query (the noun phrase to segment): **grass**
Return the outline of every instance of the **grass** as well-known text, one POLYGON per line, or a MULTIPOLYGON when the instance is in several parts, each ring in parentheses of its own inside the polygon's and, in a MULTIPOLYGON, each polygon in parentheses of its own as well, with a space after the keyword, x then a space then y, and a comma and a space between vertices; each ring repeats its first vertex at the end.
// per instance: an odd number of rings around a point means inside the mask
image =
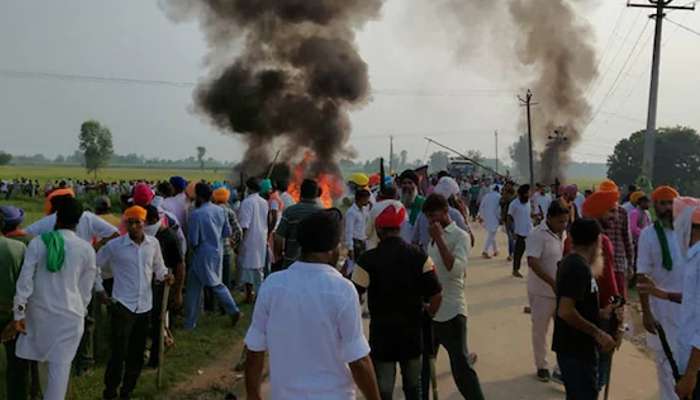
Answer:
MULTIPOLYGON (((177 169, 135 168, 106 168, 98 171, 98 179, 105 181, 134 180, 142 179, 151 180, 167 180, 170 176, 179 175, 185 177, 189 180, 197 180, 204 179, 210 181, 228 179, 231 171, 223 169, 217 170, 177 169)), ((87 173, 84 168, 77 166, 0 166, 0 179, 11 179, 20 178, 37 179, 42 183, 51 180, 57 180, 69 178, 93 180, 93 175, 87 173)))
MULTIPOLYGON (((198 327, 192 333, 179 330, 174 331, 176 346, 166 353, 162 390, 157 390, 155 371, 144 369, 134 394, 134 399, 165 399, 167 391, 175 385, 188 381, 191 377, 196 375, 198 370, 220 357, 241 341, 249 320, 244 318, 235 329, 231 328, 229 317, 205 313, 200 320, 198 327)), ((106 361, 109 356, 107 330, 102 323, 98 322, 97 335, 99 335, 96 367, 90 374, 79 377, 72 377, 67 398, 71 400, 96 399, 101 398, 106 361)), ((8 201, 0 199, 0 205, 11 204, 25 209, 25 227, 43 216, 43 202, 37 199, 13 198, 8 201)), ((0 393, 5 394, 5 382, 4 378, 6 365, 4 346, 0 346, 0 378, 0 393)), ((250 308, 242 305, 241 309, 245 315, 250 315, 250 308)), ((105 310, 100 321, 107 321, 105 310)))
MULTIPOLYGON (((186 381, 197 374, 197 371, 219 357, 232 347, 243 338, 245 328, 248 324, 248 319, 242 319, 235 329, 231 327, 229 318, 225 316, 204 314, 194 332, 187 332, 179 330, 174 331, 176 345, 166 353, 164 361, 163 386, 160 390, 156 387, 156 371, 144 369, 132 398, 137 399, 162 399, 167 398, 167 391, 171 388, 186 381)), ((103 382, 106 362, 109 356, 109 352, 105 346, 110 342, 103 336, 107 333, 102 329, 101 339, 98 347, 97 364, 91 373, 78 377, 72 376, 67 398, 73 400, 100 399, 104 388, 103 382)), ((5 363, 4 346, 0 352, 0 377, 5 375, 5 363)), ((5 393, 5 380, 0 378, 0 393, 5 393)), ((251 313, 247 305, 240 308, 247 316, 251 313)), ((237 361, 232 359, 230 363, 237 361)))

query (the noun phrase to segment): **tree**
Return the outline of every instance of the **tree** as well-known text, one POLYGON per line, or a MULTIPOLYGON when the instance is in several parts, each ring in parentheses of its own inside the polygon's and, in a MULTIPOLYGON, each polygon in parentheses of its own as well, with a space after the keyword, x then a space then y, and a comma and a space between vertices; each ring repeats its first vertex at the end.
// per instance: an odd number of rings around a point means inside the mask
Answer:
MULTIPOLYGON (((700 137, 694 129, 688 127, 679 126, 670 128, 661 128, 657 130, 653 178, 654 185, 672 185, 685 195, 696 196, 700 195, 700 145, 700 137)), ((621 140, 615 147, 614 153, 608 158, 608 177, 620 184, 634 184, 641 171, 644 135, 644 130, 633 133, 628 139, 621 140)))
MULTIPOLYGON (((513 174, 520 181, 529 181, 529 149, 527 137, 524 135, 519 137, 518 141, 513 144, 509 149, 509 153, 513 163, 513 174)), ((535 180, 537 180, 537 171, 539 171, 539 154, 533 149, 535 180)))
POLYGON ((80 143, 79 148, 83 153, 85 166, 88 172, 92 172, 97 180, 97 173, 98 169, 107 166, 111 157, 113 154, 112 135, 109 129, 93 119, 82 123, 79 138, 80 143))
POLYGON ((443 151, 439 151, 431 154, 429 163, 430 171, 434 172, 437 171, 446 170, 448 166, 449 162, 449 153, 443 151))
POLYGON ((485 160, 485 158, 481 152, 482 151, 476 150, 469 150, 467 151, 466 152, 466 156, 475 161, 478 163, 483 164, 485 160))
POLYGON ((11 154, 0 151, 0 165, 8 165, 12 159, 13 157, 11 154))
POLYGON ((206 153, 206 148, 202 146, 199 146, 196 148, 197 152, 197 159, 200 164, 200 169, 204 170, 204 157, 206 153))

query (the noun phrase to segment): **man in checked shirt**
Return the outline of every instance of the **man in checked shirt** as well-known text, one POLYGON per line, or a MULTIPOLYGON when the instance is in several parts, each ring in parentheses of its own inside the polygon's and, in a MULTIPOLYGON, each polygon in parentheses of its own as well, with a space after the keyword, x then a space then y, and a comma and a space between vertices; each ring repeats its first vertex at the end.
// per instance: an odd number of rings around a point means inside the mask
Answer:
MULTIPOLYGON (((616 282, 622 296, 627 299, 627 282, 626 277, 627 272, 631 273, 633 269, 634 256, 632 243, 628 220, 628 215, 623 207, 619 206, 612 212, 616 215, 603 226, 604 233, 608 236, 613 245, 614 255, 614 270, 616 282)), ((604 180, 599 186, 599 191, 617 192, 619 201, 619 190, 617 185, 611 180, 604 180)))

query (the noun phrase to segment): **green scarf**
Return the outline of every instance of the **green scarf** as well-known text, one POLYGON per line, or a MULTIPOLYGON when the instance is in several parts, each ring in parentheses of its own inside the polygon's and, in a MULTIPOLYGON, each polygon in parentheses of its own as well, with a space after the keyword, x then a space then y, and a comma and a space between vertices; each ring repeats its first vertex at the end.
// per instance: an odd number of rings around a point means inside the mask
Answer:
POLYGON ((422 211, 422 207, 425 201, 425 198, 421 196, 417 196, 411 206, 409 214, 409 221, 411 225, 415 225, 415 223, 418 217, 422 211))
POLYGON ((662 253, 662 264, 664 268, 669 271, 672 271, 673 262, 670 251, 669 247, 668 240, 665 233, 664 228, 660 220, 654 221, 654 229, 658 237, 662 253))
POLYGON ((47 269, 51 272, 55 273, 61 270, 64 264, 65 256, 65 252, 64 239, 61 233, 57 231, 53 231, 42 234, 41 238, 47 249, 46 255, 47 265, 47 269))

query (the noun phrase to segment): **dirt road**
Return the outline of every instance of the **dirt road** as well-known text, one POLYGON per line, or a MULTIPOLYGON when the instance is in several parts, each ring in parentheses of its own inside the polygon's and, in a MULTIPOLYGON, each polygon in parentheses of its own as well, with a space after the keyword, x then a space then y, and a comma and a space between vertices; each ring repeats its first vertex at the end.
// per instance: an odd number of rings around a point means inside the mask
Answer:
MULTIPOLYGON (((466 293, 469 306, 468 333, 470 351, 479 354, 476 366, 486 399, 492 400, 551 400, 564 398, 564 388, 554 383, 542 383, 536 380, 530 341, 530 316, 523 313, 523 308, 527 303, 525 279, 511 278, 511 266, 505 259, 505 235, 499 232, 499 245, 503 254, 499 259, 485 260, 480 257, 483 240, 483 231, 476 226, 477 244, 470 258, 470 264, 467 274, 467 284, 466 293)), ((655 369, 652 360, 632 343, 626 341, 614 357, 610 400, 650 400, 658 398, 655 369)), ((442 349, 438 358, 437 372, 440 400, 462 399, 453 382, 446 353, 442 349)), ((395 399, 402 399, 399 376, 395 399)), ((549 356, 550 365, 554 363, 554 353, 549 356)), ((264 395, 269 395, 269 387, 264 387, 264 395)), ((232 374, 228 363, 226 375, 232 374)), ((522 272, 528 271, 523 261, 522 272)), ((235 393, 244 393, 240 387, 235 393)))

